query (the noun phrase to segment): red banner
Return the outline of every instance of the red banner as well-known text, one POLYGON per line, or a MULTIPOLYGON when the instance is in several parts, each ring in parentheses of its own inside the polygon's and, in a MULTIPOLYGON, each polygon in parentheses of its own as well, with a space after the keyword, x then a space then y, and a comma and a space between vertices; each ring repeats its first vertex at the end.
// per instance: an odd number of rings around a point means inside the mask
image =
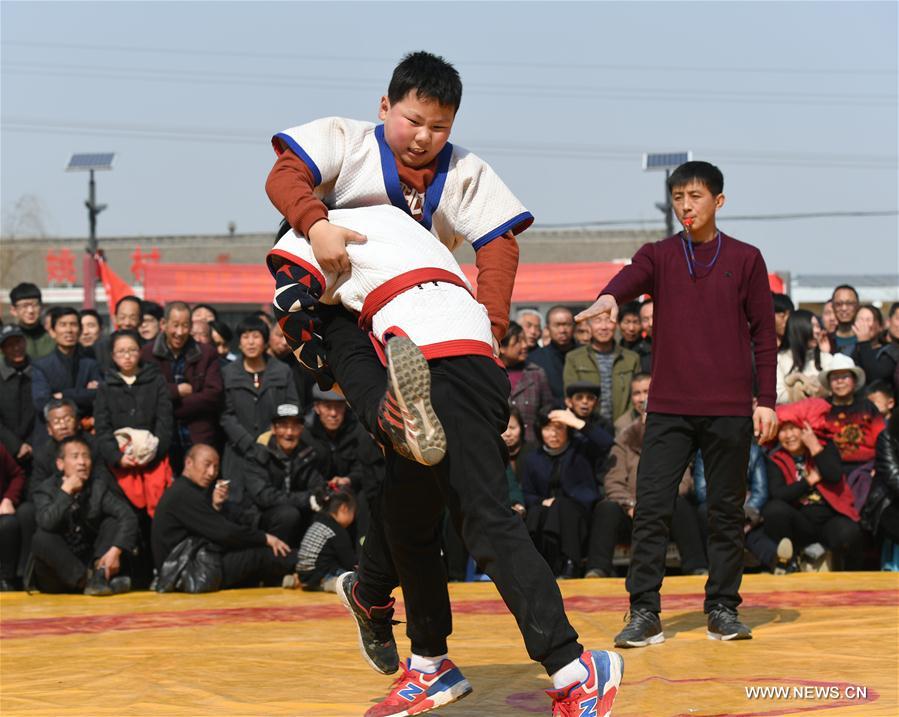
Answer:
POLYGON ((118 275, 114 272, 102 256, 98 255, 96 258, 99 277, 105 289, 110 314, 113 314, 115 306, 120 299, 126 296, 135 294, 132 287, 128 284, 118 275))

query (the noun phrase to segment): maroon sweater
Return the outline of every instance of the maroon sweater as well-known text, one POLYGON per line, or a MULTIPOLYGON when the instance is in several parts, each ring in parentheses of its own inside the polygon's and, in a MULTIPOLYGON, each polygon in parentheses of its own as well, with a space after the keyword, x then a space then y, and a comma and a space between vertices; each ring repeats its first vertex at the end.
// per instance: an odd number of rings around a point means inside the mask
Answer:
MULTIPOLYGON (((722 234, 720 255, 712 268, 695 267, 695 279, 690 275, 680 234, 645 245, 636 253, 631 264, 623 268, 600 294, 611 294, 620 305, 647 292, 654 299, 652 377, 648 411, 683 415, 748 416, 752 414, 752 355, 754 351, 758 383, 758 405, 775 408, 776 346, 772 300, 765 263, 759 249, 722 234)), ((693 246, 697 262, 708 265, 715 255, 717 241, 693 246)))

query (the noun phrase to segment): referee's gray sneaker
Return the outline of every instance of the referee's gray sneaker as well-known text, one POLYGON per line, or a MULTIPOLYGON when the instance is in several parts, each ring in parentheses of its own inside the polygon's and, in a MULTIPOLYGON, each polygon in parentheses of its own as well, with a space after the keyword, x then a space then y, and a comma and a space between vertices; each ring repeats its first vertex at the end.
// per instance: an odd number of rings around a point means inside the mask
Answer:
POLYGON ((727 641, 752 639, 752 632, 750 628, 739 620, 737 610, 728 607, 719 605, 712 608, 708 614, 708 628, 707 635, 708 639, 727 641))
POLYGON ((658 613, 642 608, 632 608, 626 617, 628 624, 615 638, 614 645, 620 648, 630 648, 643 647, 664 642, 664 635, 658 613))

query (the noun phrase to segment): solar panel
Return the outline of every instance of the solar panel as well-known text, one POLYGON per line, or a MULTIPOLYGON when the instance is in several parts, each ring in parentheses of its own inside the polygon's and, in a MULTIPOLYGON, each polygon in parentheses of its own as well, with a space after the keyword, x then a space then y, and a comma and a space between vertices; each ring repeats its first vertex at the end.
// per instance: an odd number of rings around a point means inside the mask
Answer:
POLYGON ((112 170, 112 164, 115 153, 75 153, 70 159, 66 171, 108 170, 112 170))
POLYGON ((686 152, 654 153, 644 153, 643 158, 643 170, 664 170, 673 169, 688 161, 692 161, 692 152, 688 151, 686 152))

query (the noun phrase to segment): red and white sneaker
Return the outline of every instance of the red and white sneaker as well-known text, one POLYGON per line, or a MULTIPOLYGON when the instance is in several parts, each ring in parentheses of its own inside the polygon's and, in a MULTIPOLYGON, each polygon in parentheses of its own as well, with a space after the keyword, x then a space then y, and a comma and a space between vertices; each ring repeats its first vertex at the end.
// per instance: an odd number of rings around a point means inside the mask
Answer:
POLYGON ((403 672, 393 683, 389 693, 383 701, 372 707, 365 713, 365 717, 401 717, 421 714, 458 701, 472 692, 471 685, 451 660, 445 658, 434 672, 424 672, 410 668, 410 660, 400 664, 403 672))
POLYGON ((444 458, 446 451, 446 435, 431 403, 430 396, 430 370, 427 362, 420 350, 412 341, 403 336, 394 336, 388 340, 386 350, 388 377, 388 387, 380 405, 378 417, 379 427, 390 441, 397 453, 409 460, 428 466, 436 465, 444 458))
POLYGON ((553 699, 553 717, 607 717, 612 715, 612 708, 624 671, 623 659, 618 653, 606 651, 585 651, 580 659, 588 671, 588 677, 582 682, 573 684, 561 689, 548 690, 547 694, 553 699))

